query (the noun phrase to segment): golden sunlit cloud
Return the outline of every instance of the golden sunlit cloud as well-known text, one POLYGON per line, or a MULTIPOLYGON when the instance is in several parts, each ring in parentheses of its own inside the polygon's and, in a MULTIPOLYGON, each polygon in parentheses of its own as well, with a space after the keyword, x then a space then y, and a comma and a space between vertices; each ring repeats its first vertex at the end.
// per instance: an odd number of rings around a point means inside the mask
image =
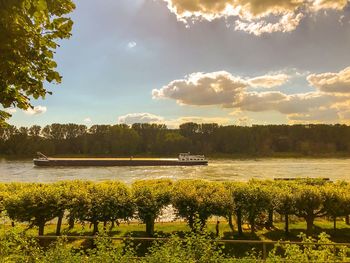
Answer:
POLYGON ((206 73, 202 73, 200 72, 191 74, 185 79, 174 80, 159 90, 155 89, 152 92, 153 98, 157 99, 164 98, 168 98, 175 99, 179 104, 196 105, 211 105, 220 104, 229 107, 236 98, 248 85, 247 81, 239 77, 235 77, 225 71, 218 71, 220 72, 206 73))
POLYGON ((174 119, 166 119, 160 116, 149 113, 132 113, 125 115, 118 118, 119 123, 131 125, 135 123, 143 123, 164 124, 170 128, 178 128, 181 124, 189 122, 202 123, 216 123, 220 125, 226 125, 232 122, 232 118, 218 117, 213 117, 191 116, 187 116, 181 117, 174 119))
POLYGON ((201 106, 206 105, 218 106, 224 108, 231 108, 241 112, 263 112, 274 111, 283 114, 292 122, 299 121, 303 122, 310 121, 330 121, 331 119, 335 122, 345 119, 350 108, 350 95, 345 93, 345 88, 350 94, 348 72, 350 67, 338 73, 328 73, 316 75, 312 74, 307 77, 308 81, 314 84, 315 88, 319 89, 312 92, 293 94, 286 94, 280 91, 269 91, 261 92, 251 91, 251 88, 262 87, 269 88, 274 87, 278 87, 286 83, 292 77, 286 74, 269 74, 248 79, 238 76, 234 76, 227 72, 223 71, 208 73, 193 73, 183 79, 175 80, 164 86, 160 89, 154 89, 152 93, 154 99, 171 99, 176 100, 178 104, 183 105, 201 106), (331 93, 335 90, 339 91, 336 93, 331 93), (338 93, 341 90, 343 94, 338 93), (336 85, 337 88, 332 87, 336 85))
POLYGON ((234 122, 233 118, 217 117, 211 117, 191 116, 184 116, 186 117, 182 117, 175 119, 169 120, 165 120, 164 123, 170 128, 176 128, 180 125, 184 123, 192 122, 201 124, 202 123, 215 123, 221 125, 225 125, 232 124, 233 120, 234 122))
POLYGON ((318 92, 314 92, 297 94, 288 95, 278 91, 272 92, 263 92, 259 93, 255 92, 247 92, 242 94, 241 98, 238 102, 234 104, 234 107, 243 111, 260 112, 273 110, 285 114, 305 113, 318 108, 325 107, 329 108, 338 103, 350 100, 350 96, 336 96, 323 94, 318 92))
POLYGON ((265 1, 259 0, 218 0, 214 1, 208 0, 162 0, 167 2, 169 10, 176 15, 177 19, 187 24, 189 21, 204 20, 211 21, 218 18, 238 17, 235 23, 235 29, 258 35, 265 33, 280 32, 289 32, 295 30, 298 25, 305 14, 309 14, 317 12, 321 10, 335 10, 339 11, 344 9, 348 3, 348 0, 269 0, 265 1), (271 19, 275 22, 270 23, 271 19))
POLYGON ((335 108, 323 108, 319 109, 316 109, 312 110, 307 113, 297 113, 288 115, 288 119, 290 124, 299 123, 314 123, 312 124, 319 123, 339 123, 342 119, 340 115, 339 116, 339 111, 335 108))
POLYGON ((253 78, 249 79, 249 81, 248 81, 251 87, 273 88, 276 87, 283 85, 288 81, 290 77, 286 74, 277 74, 273 75, 266 75, 253 78))
POLYGON ((155 115, 150 113, 132 113, 121 116, 118 118, 118 122, 124 124, 128 124, 128 125, 136 123, 158 123, 163 121, 163 118, 160 116, 155 115))
POLYGON ((196 105, 221 105, 224 107, 232 107, 232 103, 238 100, 241 95, 246 88, 250 87, 254 88, 258 87, 263 88, 270 88, 283 85, 288 81, 289 76, 285 74, 273 74, 255 77, 250 79, 246 79, 239 76, 235 76, 225 71, 217 71, 219 72, 205 73, 198 72, 191 74, 184 79, 175 80, 160 89, 154 89, 152 92, 153 98, 157 99, 166 98, 175 99, 179 104, 196 105))
POLYGON ((350 93, 350 67, 348 67, 343 70, 337 73, 331 73, 313 74, 309 75, 307 79, 311 85, 323 92, 330 93, 350 93))

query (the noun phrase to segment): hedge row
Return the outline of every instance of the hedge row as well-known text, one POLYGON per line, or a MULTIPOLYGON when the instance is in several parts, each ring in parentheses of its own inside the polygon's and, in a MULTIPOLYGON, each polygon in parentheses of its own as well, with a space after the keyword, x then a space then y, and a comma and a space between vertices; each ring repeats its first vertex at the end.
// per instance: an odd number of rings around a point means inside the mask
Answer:
POLYGON ((5 213, 11 220, 19 222, 28 222, 30 226, 39 226, 39 235, 44 235, 44 227, 47 222, 58 218, 56 235, 60 235, 62 221, 65 215, 72 227, 75 222, 89 222, 94 226, 93 235, 98 232, 99 223, 117 222, 119 220, 129 220, 134 217, 146 224, 146 231, 148 235, 153 236, 155 221, 165 207, 171 204, 175 209, 177 216, 184 219, 193 230, 196 217, 203 228, 210 216, 225 216, 233 232, 235 223, 239 234, 243 233, 242 224, 246 222, 250 225, 252 233, 256 230, 256 225, 263 223, 265 227, 273 227, 273 214, 278 213, 285 218, 285 230, 288 234, 289 215, 294 215, 305 220, 307 224, 307 233, 311 235, 315 218, 326 216, 333 219, 335 229, 337 218, 350 215, 350 184, 343 182, 335 183, 311 180, 291 182, 276 181, 222 182, 211 182, 199 180, 145 180, 136 182, 129 186, 118 181, 97 182, 79 181, 59 182, 51 184, 27 183, 20 183, 0 184, 0 211, 5 213))

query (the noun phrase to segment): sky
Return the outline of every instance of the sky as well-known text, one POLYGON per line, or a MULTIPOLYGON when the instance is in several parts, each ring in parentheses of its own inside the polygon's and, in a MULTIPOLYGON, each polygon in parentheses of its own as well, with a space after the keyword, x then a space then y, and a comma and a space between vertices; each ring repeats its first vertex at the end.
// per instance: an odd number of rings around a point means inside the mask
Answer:
POLYGON ((181 123, 192 121, 199 123, 215 122, 224 125, 319 123, 339 123, 350 124, 350 2, 345 0, 145 0, 76 0, 76 10, 71 14, 74 24, 71 39, 60 42, 55 58, 58 64, 58 70, 63 77, 62 84, 46 85, 54 94, 33 102, 34 108, 27 111, 9 109, 13 116, 9 122, 17 126, 45 125, 53 123, 109 124, 144 122, 163 123, 175 128, 181 123))

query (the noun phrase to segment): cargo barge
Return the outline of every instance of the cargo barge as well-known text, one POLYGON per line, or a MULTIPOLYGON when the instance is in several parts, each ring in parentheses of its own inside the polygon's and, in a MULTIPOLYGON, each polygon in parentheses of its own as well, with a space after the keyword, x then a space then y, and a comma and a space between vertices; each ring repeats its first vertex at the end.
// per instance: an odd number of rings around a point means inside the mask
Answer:
POLYGON ((135 158, 131 157, 127 158, 53 158, 47 157, 44 155, 38 152, 38 158, 33 159, 34 165, 37 166, 51 167, 56 166, 187 166, 204 165, 208 165, 208 160, 202 155, 192 155, 189 153, 180 153, 177 159, 175 158, 135 158))

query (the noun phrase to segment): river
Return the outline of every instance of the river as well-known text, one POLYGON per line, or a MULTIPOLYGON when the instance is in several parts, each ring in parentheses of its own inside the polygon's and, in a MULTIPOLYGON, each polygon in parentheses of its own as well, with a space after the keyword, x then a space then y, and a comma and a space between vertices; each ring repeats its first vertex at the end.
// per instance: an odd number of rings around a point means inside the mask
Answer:
POLYGON ((106 180, 119 180, 128 183, 142 179, 168 178, 173 180, 182 179, 203 179, 215 181, 246 181, 250 179, 266 179, 296 177, 311 177, 309 178, 322 177, 329 178, 332 180, 343 180, 350 181, 350 159, 304 159, 300 158, 296 159, 246 159, 242 160, 230 159, 221 159, 209 160, 209 166, 177 167, 58 167, 52 168, 34 167, 31 160, 10 160, 0 159, 0 182, 52 182, 66 180, 74 180, 78 179, 85 180, 101 181, 106 180))

